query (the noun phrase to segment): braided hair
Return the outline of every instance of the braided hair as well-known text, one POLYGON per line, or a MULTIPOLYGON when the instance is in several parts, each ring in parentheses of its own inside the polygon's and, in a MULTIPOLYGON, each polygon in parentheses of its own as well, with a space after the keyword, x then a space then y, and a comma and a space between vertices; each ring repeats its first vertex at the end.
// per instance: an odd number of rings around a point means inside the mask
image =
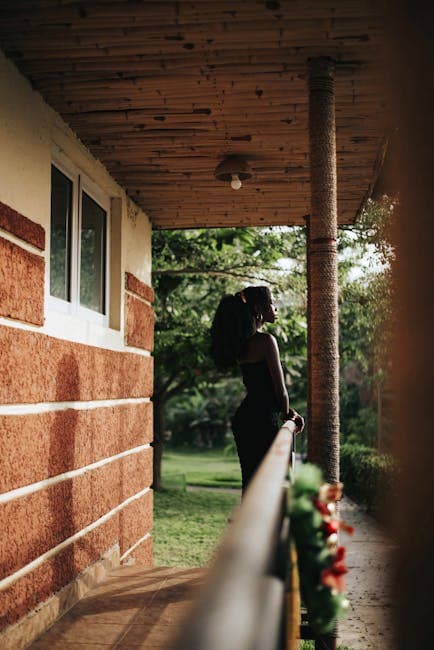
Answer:
POLYGON ((225 295, 221 300, 215 314, 211 329, 211 355, 217 367, 221 369, 226 369, 236 364, 242 355, 243 349, 248 339, 256 333, 257 329, 258 311, 265 311, 271 303, 271 292, 267 286, 250 286, 234 295, 225 295))

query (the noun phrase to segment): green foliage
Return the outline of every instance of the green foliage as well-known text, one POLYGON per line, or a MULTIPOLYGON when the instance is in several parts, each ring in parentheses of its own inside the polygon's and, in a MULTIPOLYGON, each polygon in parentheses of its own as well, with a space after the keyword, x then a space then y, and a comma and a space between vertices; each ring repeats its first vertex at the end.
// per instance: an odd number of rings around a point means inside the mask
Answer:
POLYGON ((375 404, 370 404, 363 406, 360 403, 360 388, 353 386, 341 386, 341 418, 342 442, 349 443, 361 444, 373 447, 376 446, 378 423, 378 416, 375 404))
POLYGON ((235 507, 239 502, 239 495, 214 493, 205 491, 183 492, 171 491, 158 492, 154 493, 154 523, 153 534, 154 562, 156 566, 196 567, 205 566, 210 562, 217 543, 227 525, 227 521, 235 507))
POLYGON ((345 492, 359 503, 367 507, 370 512, 379 516, 383 513, 385 503, 394 487, 397 476, 397 469, 391 457, 386 454, 381 454, 371 447, 351 443, 341 445, 341 479, 344 484, 345 492))
POLYGON ((390 337, 390 329, 392 322, 392 298, 390 269, 370 275, 365 275, 363 283, 358 280, 344 279, 341 284, 340 317, 340 347, 342 362, 356 361, 363 373, 367 373, 384 361, 384 357, 390 337))
POLYGON ((339 266, 340 284, 339 316, 340 338, 340 373, 341 431, 345 441, 377 446, 378 429, 384 429, 383 422, 377 420, 377 401, 384 391, 390 371, 390 353, 389 348, 393 323, 393 286, 391 278, 391 263, 393 259, 393 250, 389 242, 388 233, 393 212, 393 201, 386 196, 377 202, 370 201, 355 226, 340 230, 340 262, 339 266))
POLYGON ((167 411, 167 432, 171 445, 193 445, 205 447, 218 447, 224 445, 227 434, 230 430, 230 417, 236 409, 242 398, 244 391, 240 377, 228 377, 220 380, 216 379, 215 383, 203 381, 199 382, 200 390, 196 386, 192 390, 187 390, 173 398, 167 411))
MULTIPOLYGON (((293 494, 295 499, 303 498, 306 497, 310 499, 319 492, 322 480, 322 474, 320 468, 312 464, 306 464, 301 466, 297 474, 297 478, 293 488, 293 494)), ((310 511, 311 506, 309 506, 310 511)))
POLYGON ((361 258, 365 256, 368 251, 376 253, 370 257, 371 266, 389 266, 394 258, 394 250, 391 244, 391 237, 390 235, 393 213, 396 201, 387 195, 383 195, 379 200, 368 200, 364 209, 354 225, 345 227, 341 227, 341 235, 346 233, 347 237, 340 237, 340 250, 349 244, 352 249, 352 254, 361 258))

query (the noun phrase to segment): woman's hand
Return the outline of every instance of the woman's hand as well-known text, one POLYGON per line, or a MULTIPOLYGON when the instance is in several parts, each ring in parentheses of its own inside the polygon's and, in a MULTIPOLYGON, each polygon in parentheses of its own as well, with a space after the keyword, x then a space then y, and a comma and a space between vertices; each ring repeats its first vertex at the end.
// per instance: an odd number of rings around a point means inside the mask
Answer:
POLYGON ((304 418, 300 415, 297 412, 296 415, 294 419, 294 422, 296 426, 296 434, 301 433, 303 430, 305 425, 304 418))
POLYGON ((289 420, 294 421, 296 428, 295 433, 297 434, 302 432, 304 428, 305 425, 304 418, 293 409, 290 408, 286 416, 286 420, 289 420))

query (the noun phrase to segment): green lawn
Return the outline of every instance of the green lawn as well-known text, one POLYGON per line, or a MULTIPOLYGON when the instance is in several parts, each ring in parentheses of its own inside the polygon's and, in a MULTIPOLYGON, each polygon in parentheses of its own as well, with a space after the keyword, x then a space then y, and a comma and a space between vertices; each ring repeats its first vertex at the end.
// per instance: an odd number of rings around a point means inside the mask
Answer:
POLYGON ((201 450, 187 449, 166 449, 163 454, 162 468, 163 484, 165 475, 169 478, 176 475, 185 475, 187 484, 199 486, 212 487, 228 487, 241 488, 241 475, 237 456, 231 456, 225 457, 221 449, 201 450))
POLYGON ((154 561, 156 566, 198 567, 207 565, 218 542, 227 525, 227 520, 234 508, 240 501, 240 496, 236 494, 218 493, 203 491, 186 492, 170 490, 154 493, 154 527, 153 531, 154 561))

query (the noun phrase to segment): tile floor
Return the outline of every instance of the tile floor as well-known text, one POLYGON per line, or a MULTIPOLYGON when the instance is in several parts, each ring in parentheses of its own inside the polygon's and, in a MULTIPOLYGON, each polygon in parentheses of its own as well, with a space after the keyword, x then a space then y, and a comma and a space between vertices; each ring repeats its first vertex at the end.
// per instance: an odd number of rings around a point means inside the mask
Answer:
POLYGON ((123 649, 131 648, 151 650, 166 647, 172 635, 176 632, 185 613, 189 609, 196 590, 202 582, 205 569, 155 567, 151 569, 131 567, 123 567, 113 571, 104 581, 77 604, 41 637, 29 647, 33 650, 97 650, 110 648, 123 649))

